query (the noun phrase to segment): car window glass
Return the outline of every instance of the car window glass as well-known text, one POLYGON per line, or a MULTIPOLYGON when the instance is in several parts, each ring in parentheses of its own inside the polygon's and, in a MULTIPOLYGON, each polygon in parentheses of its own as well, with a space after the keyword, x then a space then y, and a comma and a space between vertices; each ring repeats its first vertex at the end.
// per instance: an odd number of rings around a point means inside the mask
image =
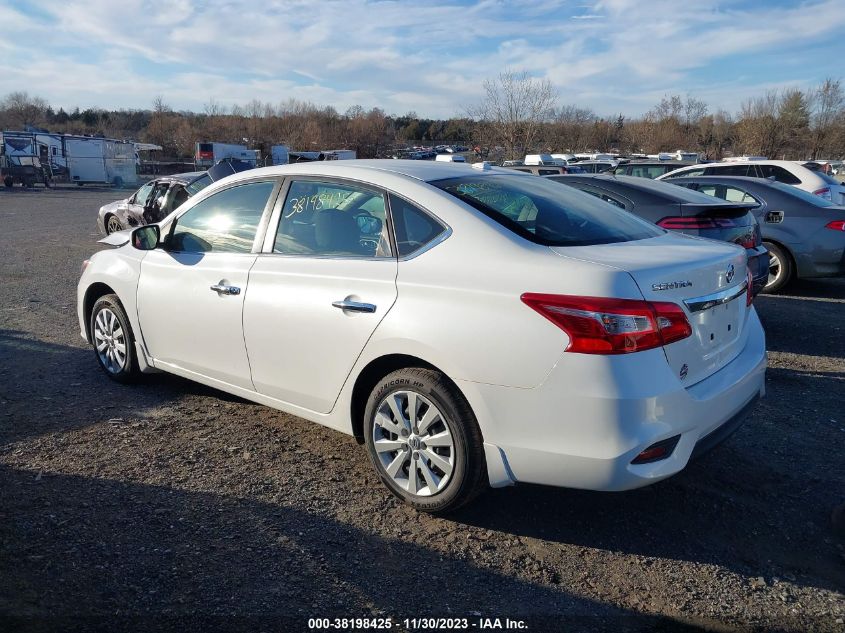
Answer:
POLYGON ((191 182, 186 188, 186 189, 190 195, 194 195, 212 183, 211 177, 206 174, 191 182))
POLYGON ((760 203, 752 195, 745 191, 732 186, 724 186, 724 195, 719 196, 730 202, 745 202, 760 203))
POLYGON ((737 164, 735 165, 715 166, 707 169, 707 173, 709 174, 731 176, 745 176, 749 175, 753 177, 754 173, 749 174, 749 165, 741 164, 737 164))
POLYGON ((783 167, 776 165, 761 165, 756 165, 761 178, 773 178, 778 182, 790 185, 800 184, 801 180, 783 167))
POLYGON ((601 191, 588 188, 584 188, 580 190, 597 198, 615 206, 622 209, 626 208, 624 203, 620 200, 606 193, 601 191))
POLYGON ((392 257, 383 193, 355 185, 302 180, 291 182, 282 210, 274 243, 273 252, 282 254, 312 256, 370 257, 392 257))
POLYGON ((187 201, 190 195, 183 186, 177 185, 172 188, 172 201, 169 206, 168 212, 176 209, 182 204, 187 201))
POLYGON ((399 257, 405 257, 424 247, 445 232, 446 228, 430 215, 404 199, 391 194, 389 197, 398 253, 399 257))
POLYGON ((468 176, 437 181, 430 183, 478 210, 514 233, 536 243, 552 246, 577 246, 623 242, 659 236, 664 232, 653 225, 584 193, 548 179, 530 179, 502 174, 493 174, 485 176, 468 176))
POLYGON ((152 190, 155 183, 151 181, 142 186, 134 195, 132 201, 135 205, 136 204, 143 206, 152 190))
POLYGON ((261 217, 274 186, 274 182, 255 182, 229 188, 215 193, 198 203, 177 219, 175 227, 167 242, 168 250, 183 252, 247 253, 251 251, 261 217))

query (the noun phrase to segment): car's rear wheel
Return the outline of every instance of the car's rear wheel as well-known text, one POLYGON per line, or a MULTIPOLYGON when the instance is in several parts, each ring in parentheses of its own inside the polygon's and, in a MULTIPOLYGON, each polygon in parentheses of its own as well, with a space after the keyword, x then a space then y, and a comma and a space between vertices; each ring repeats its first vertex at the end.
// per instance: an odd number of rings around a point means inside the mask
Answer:
POLYGON ((12 177, 8 176, 6 176, 3 181, 5 186, 5 187, 10 188, 13 186, 14 182, 12 177))
POLYGON ((128 382, 140 375, 134 348, 134 339, 128 318, 117 296, 112 293, 99 298, 94 304, 90 318, 91 339, 99 365, 110 378, 119 382, 128 382))
POLYGON ((109 215, 106 222, 106 234, 109 235, 114 232, 123 230, 123 227, 119 219, 114 215, 109 215))
POLYGON ((775 293, 782 289, 792 280, 793 274, 793 268, 792 261, 788 253, 779 245, 769 242, 762 243, 767 249, 769 253, 769 272, 767 282, 762 291, 766 293, 775 293))
POLYGON ((393 494, 419 510, 429 512, 450 512, 471 500, 487 486, 482 436, 475 417, 466 401, 450 381, 440 372, 419 368, 407 368, 393 372, 382 379, 371 393, 365 409, 365 440, 371 460, 381 480, 393 494))

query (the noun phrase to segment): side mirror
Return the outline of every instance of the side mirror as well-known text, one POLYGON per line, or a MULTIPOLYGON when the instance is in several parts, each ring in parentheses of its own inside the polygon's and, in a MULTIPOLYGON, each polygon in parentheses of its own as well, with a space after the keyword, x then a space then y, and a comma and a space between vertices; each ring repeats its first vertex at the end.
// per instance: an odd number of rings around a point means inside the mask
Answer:
POLYGON ((160 229, 158 225, 153 224, 138 227, 133 230, 131 234, 131 243, 133 247, 139 250, 153 250, 158 246, 160 238, 160 229))

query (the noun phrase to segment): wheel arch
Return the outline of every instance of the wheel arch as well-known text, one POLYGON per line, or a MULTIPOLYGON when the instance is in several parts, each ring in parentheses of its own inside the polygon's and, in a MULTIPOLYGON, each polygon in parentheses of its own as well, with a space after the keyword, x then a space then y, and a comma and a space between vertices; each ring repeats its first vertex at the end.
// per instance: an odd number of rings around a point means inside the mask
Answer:
POLYGON ((762 241, 774 244, 783 250, 789 258, 792 266, 793 273, 793 277, 797 279, 799 277, 798 270, 798 263, 794 253, 784 242, 776 238, 763 237, 762 241))
POLYGON ((470 408, 472 408, 469 400, 455 382, 450 378, 448 374, 433 364, 419 357, 409 354, 398 353, 382 355, 372 360, 360 371, 355 380, 350 399, 350 417, 353 435, 359 444, 364 444, 364 413, 367 401, 372 390, 381 379, 388 374, 399 369, 418 367, 429 369, 441 373, 470 408))
POLYGON ((110 294, 116 294, 113 288, 107 284, 102 282, 94 282, 86 290, 83 303, 84 326, 87 340, 91 342, 90 322, 93 306, 100 297, 110 294))

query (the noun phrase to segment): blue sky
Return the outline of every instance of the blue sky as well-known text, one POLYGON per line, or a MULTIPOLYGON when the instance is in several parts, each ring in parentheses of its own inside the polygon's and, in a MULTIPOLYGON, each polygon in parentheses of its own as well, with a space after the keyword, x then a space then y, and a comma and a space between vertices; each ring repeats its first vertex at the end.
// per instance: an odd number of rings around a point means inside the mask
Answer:
POLYGON ((174 109, 200 111, 211 101, 226 106, 256 99, 276 105, 290 98, 333 106, 343 113, 349 106, 380 107, 390 114, 416 113, 431 117, 459 116, 481 98, 483 82, 504 69, 522 70, 551 81, 559 95, 558 103, 589 107, 601 115, 640 115, 667 94, 689 94, 708 103, 711 111, 722 108, 735 113, 743 100, 772 89, 813 87, 827 77, 845 76, 845 4, 840 0, 514 0, 421 0, 403 1, 333 0, 47 0, 35 2, 0 0, 0 96, 19 89, 45 98, 56 107, 149 108, 158 94, 174 109))

